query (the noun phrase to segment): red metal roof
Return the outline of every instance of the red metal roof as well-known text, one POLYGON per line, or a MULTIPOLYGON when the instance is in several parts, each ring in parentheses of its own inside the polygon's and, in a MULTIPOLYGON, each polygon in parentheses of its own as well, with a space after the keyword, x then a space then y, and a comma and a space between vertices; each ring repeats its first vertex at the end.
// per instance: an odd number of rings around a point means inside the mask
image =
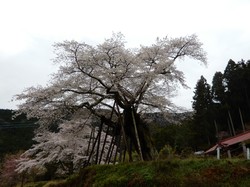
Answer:
POLYGON ((250 131, 247 131, 245 132, 232 137, 222 140, 217 144, 206 151, 205 153, 209 153, 214 151, 218 148, 216 147, 227 147, 238 143, 243 142, 250 139, 250 131))

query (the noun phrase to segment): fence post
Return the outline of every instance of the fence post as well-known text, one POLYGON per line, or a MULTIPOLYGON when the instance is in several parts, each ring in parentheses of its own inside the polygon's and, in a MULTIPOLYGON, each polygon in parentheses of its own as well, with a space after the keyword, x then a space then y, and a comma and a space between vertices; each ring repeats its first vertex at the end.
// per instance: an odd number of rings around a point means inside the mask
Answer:
POLYGON ((247 149, 247 158, 249 161, 250 157, 250 149, 248 147, 247 149))
POLYGON ((220 157, 220 147, 217 147, 217 158, 219 161, 220 157))
POLYGON ((242 142, 243 153, 244 157, 248 158, 247 157, 247 151, 245 142, 242 142))

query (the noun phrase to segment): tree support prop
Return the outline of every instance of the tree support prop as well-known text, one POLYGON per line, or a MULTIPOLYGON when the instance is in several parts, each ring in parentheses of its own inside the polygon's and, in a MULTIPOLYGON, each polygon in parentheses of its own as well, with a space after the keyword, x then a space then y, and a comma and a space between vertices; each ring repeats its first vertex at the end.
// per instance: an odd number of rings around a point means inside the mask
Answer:
POLYGON ((134 108, 133 107, 131 111, 132 113, 132 117, 135 133, 135 134, 138 146, 140 157, 142 162, 143 161, 144 161, 143 157, 142 152, 140 141, 137 128, 136 123, 134 112, 134 108))

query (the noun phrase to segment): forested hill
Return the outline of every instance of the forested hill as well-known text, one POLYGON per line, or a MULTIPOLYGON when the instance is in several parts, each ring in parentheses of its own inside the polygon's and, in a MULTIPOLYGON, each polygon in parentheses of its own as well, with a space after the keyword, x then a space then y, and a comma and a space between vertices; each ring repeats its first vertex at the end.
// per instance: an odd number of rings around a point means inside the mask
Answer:
POLYGON ((34 121, 36 120, 27 120, 26 116, 24 115, 26 114, 23 114, 15 118, 13 118, 13 115, 15 111, 14 110, 4 109, 0 109, 0 125, 15 124, 21 124, 19 123, 25 124, 30 123, 34 124, 34 121))
POLYGON ((143 119, 144 119, 150 124, 154 124, 160 126, 164 126, 174 124, 179 124, 183 121, 191 118, 193 114, 193 112, 189 112, 175 113, 171 113, 165 114, 158 112, 156 113, 150 113, 144 114, 143 119))
MULTIPOLYGON (((35 120, 27 120, 26 116, 23 114, 13 119, 12 115, 14 111, 6 109, 0 109, 0 159, 7 153, 13 153, 30 148, 33 142, 32 139, 34 136, 34 131, 37 126, 35 123, 35 120)), ((158 126, 164 126, 177 123, 186 118, 190 117, 192 113, 181 113, 166 115, 161 114, 163 113, 148 113, 143 118, 150 124, 158 126)))
POLYGON ((27 120, 26 116, 23 114, 12 120, 13 110, 0 109, 0 159, 2 159, 5 154, 11 153, 15 153, 21 150, 25 150, 29 148, 33 143, 32 139, 34 135, 34 131, 37 126, 34 120, 27 120))

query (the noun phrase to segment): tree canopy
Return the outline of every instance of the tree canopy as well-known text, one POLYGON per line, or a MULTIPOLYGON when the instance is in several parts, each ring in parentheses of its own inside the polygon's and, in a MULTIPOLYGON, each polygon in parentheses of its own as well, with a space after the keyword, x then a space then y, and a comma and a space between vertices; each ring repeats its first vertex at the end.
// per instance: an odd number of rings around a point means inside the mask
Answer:
POLYGON ((103 108, 112 108, 112 104, 110 101, 116 100, 120 108, 124 108, 133 106, 138 110, 143 111, 155 108, 162 109, 167 109, 171 103, 169 99, 176 83, 184 84, 183 73, 177 70, 174 63, 177 59, 182 59, 186 56, 196 59, 202 62, 206 63, 206 53, 201 49, 202 44, 198 41, 197 36, 193 35, 186 37, 170 39, 166 37, 162 39, 157 38, 156 43, 150 46, 143 46, 139 49, 126 49, 123 35, 119 33, 113 35, 110 39, 106 39, 101 45, 94 46, 74 41, 67 41, 55 44, 55 50, 58 57, 54 60, 60 65, 60 69, 52 78, 51 85, 44 87, 39 86, 29 88, 21 94, 17 95, 18 100, 26 99, 24 103, 19 105, 19 109, 26 112, 29 117, 38 117, 45 122, 50 123, 52 119, 59 119, 65 116, 65 112, 72 111, 69 109, 82 108, 86 108, 96 114, 94 115, 99 115, 96 109, 103 108))
POLYGON ((60 65, 58 72, 53 75, 50 84, 44 87, 40 86, 28 88, 22 93, 16 96, 16 100, 25 100, 19 107, 20 111, 26 113, 29 118, 35 117, 38 118, 42 128, 48 127, 54 124, 58 124, 62 123, 66 120, 70 121, 75 112, 83 108, 111 125, 119 125, 123 124, 125 136, 134 147, 137 152, 141 152, 143 158, 148 160, 152 158, 146 127, 140 119, 139 113, 143 113, 157 110, 166 111, 170 110, 173 106, 170 99, 172 97, 177 84, 185 85, 183 73, 177 69, 174 63, 179 59, 181 60, 187 57, 206 63, 206 54, 202 48, 202 44, 195 35, 177 38, 157 38, 154 44, 150 46, 142 46, 136 49, 126 48, 124 36, 120 33, 115 33, 111 38, 107 39, 101 44, 94 46, 85 43, 74 41, 66 41, 54 44, 56 56, 55 62, 60 65), (113 118, 103 114, 103 109, 107 109, 112 110, 113 118))

